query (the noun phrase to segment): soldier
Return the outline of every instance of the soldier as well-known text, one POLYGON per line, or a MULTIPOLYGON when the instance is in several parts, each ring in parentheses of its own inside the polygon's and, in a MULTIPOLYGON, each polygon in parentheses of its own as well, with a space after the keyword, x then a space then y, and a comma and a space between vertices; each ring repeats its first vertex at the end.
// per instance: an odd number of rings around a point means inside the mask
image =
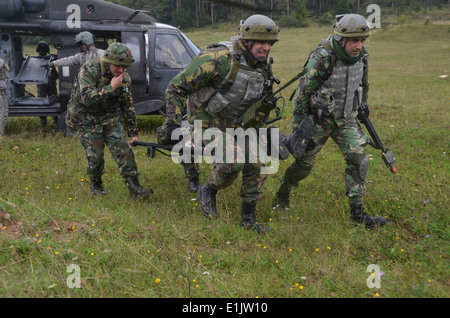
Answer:
MULTIPOLYGON (((279 27, 269 18, 262 15, 252 15, 240 25, 238 36, 231 37, 231 41, 220 42, 210 45, 207 49, 194 58, 185 69, 172 79, 166 91, 166 105, 170 111, 166 122, 176 125, 180 123, 185 112, 191 125, 197 120, 201 121, 203 128, 219 128, 224 137, 227 128, 248 128, 242 126, 243 116, 246 110, 261 98, 272 93, 272 86, 269 82, 268 65, 268 55, 274 43, 278 41, 279 27)), ((268 175, 261 173, 262 165, 260 159, 255 164, 246 159, 244 163, 240 163, 235 160, 231 162, 213 162, 212 171, 207 182, 198 189, 199 207, 205 217, 217 217, 216 194, 219 189, 223 189, 231 185, 242 171, 242 180, 241 194, 242 201, 242 212, 240 224, 243 228, 255 230, 259 233, 264 233, 270 229, 258 223, 255 214, 257 201, 263 196, 262 187, 268 175)), ((264 116, 252 118, 257 122, 250 128, 258 128, 264 125, 264 116)), ((245 152, 246 156, 251 152, 247 143, 244 149, 238 149, 235 144, 230 146, 236 152, 245 152)), ((225 154, 226 143, 224 142, 223 149, 225 154)))
POLYGON ((95 47, 95 39, 94 35, 87 31, 85 31, 76 35, 75 40, 75 44, 80 48, 81 52, 69 57, 62 58, 51 62, 46 67, 55 67, 66 66, 79 65, 80 67, 85 63, 91 60, 102 57, 104 55, 104 51, 95 47))
POLYGON ((134 61, 131 51, 127 46, 121 43, 112 43, 108 48, 102 58, 90 61, 83 65, 74 81, 71 98, 68 104, 67 116, 66 120, 67 126, 75 130, 85 150, 88 163, 87 173, 91 181, 91 189, 94 195, 106 195, 101 178, 104 173, 104 145, 108 147, 117 164, 132 197, 145 200, 153 193, 152 189, 143 188, 140 184, 138 178, 138 171, 133 152, 125 138, 124 129, 120 122, 122 117, 127 127, 128 135, 131 139, 130 144, 138 140, 138 134, 136 114, 134 109, 131 91, 131 78, 125 70, 132 65, 134 61))
POLYGON ((0 58, 0 139, 2 138, 4 130, 5 129, 8 118, 8 103, 7 99, 6 90, 7 85, 6 82, 9 77, 9 73, 10 69, 9 66, 6 61, 2 58, 0 58))
POLYGON ((309 58, 305 65, 307 72, 300 80, 294 96, 294 106, 293 123, 294 127, 300 123, 303 118, 310 116, 314 118, 315 127, 312 139, 303 155, 294 162, 286 171, 281 180, 281 185, 274 199, 274 206, 289 207, 289 197, 290 191, 298 186, 298 182, 310 175, 316 157, 330 136, 339 147, 346 161, 345 177, 346 193, 350 200, 350 211, 352 219, 370 228, 384 225, 387 220, 383 217, 372 217, 364 211, 362 205, 365 192, 365 181, 368 170, 368 161, 363 148, 368 142, 356 120, 359 103, 359 97, 357 93, 362 85, 362 102, 367 104, 369 85, 368 79, 367 52, 364 47, 364 42, 371 32, 365 18, 356 14, 346 14, 335 24, 334 34, 322 41, 318 47, 310 53, 309 58))
MULTIPOLYGON (((54 67, 50 71, 48 77, 48 83, 46 84, 37 85, 37 97, 46 97, 57 96, 57 86, 56 81, 58 77, 58 73, 54 67)), ((48 43, 44 41, 39 41, 36 45, 36 52, 38 53, 38 57, 45 60, 49 60, 52 56, 50 53, 50 49, 48 43)), ((47 126, 47 116, 40 116, 41 127, 44 128, 47 126)), ((53 118, 53 122, 56 127, 57 118, 59 117, 55 116, 53 118)))
MULTIPOLYGON (((185 129, 185 133, 190 133, 192 130, 192 125, 189 125, 186 119, 186 109, 183 109, 182 123, 178 124, 175 119, 169 119, 171 118, 175 118, 175 112, 176 112, 174 104, 166 104, 166 112, 167 118, 162 126, 158 127, 157 132, 157 139, 158 143, 163 144, 175 144, 180 140, 172 140, 171 136, 173 131, 181 126, 185 129)), ((188 179, 188 187, 189 191, 193 192, 197 192, 200 186, 199 180, 200 170, 198 163, 193 162, 194 159, 192 157, 192 162, 188 163, 182 162, 185 174, 188 179)))

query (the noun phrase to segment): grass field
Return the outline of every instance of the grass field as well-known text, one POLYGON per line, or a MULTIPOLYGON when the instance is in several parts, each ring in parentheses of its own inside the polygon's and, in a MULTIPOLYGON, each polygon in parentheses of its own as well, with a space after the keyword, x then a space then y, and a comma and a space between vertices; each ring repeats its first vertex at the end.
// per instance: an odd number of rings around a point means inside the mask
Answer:
MULTIPOLYGON (((204 219, 197 206, 196 195, 188 192, 183 169, 169 158, 159 155, 153 159, 147 157, 145 148, 135 148, 142 184, 155 190, 154 196, 146 203, 132 201, 110 155, 106 154, 105 197, 92 197, 86 174, 86 160, 79 140, 64 137, 53 129, 41 132, 38 118, 10 118, 0 148, 0 297, 62 297, 239 298, 420 298, 449 298, 449 114, 450 79, 439 78, 450 73, 450 24, 418 20, 407 24, 385 26, 365 42, 370 54, 370 98, 371 118, 383 141, 396 155, 398 173, 394 175, 386 168, 377 150, 367 147, 370 163, 365 204, 369 214, 387 216, 388 224, 377 230, 368 230, 350 221, 348 202, 344 192, 344 161, 337 147, 330 140, 321 154, 311 174, 292 195, 290 211, 272 211, 271 201, 279 185, 279 179, 293 159, 282 162, 278 173, 267 178, 264 198, 258 203, 258 219, 272 228, 270 233, 262 235, 240 228, 240 179, 218 194, 219 219, 204 219), (382 271, 375 278, 367 270, 372 263, 382 271), (367 280, 380 282, 380 288, 368 288, 367 280), (79 272, 79 289, 74 278, 79 272)), ((304 29, 282 29, 281 40, 273 48, 274 72, 283 84, 298 73, 309 52, 330 33, 331 28, 312 26, 304 29)), ((235 30, 202 30, 185 32, 201 48, 213 42, 229 39, 235 30)), ((162 123, 162 117, 139 117, 140 141, 155 141, 155 128, 162 123)), ((292 104, 287 102, 284 118, 276 124, 285 133, 289 132, 292 120, 292 104)), ((201 183, 208 179, 209 166, 202 163, 201 183)), ((295 84, 281 94, 288 100, 295 84)))

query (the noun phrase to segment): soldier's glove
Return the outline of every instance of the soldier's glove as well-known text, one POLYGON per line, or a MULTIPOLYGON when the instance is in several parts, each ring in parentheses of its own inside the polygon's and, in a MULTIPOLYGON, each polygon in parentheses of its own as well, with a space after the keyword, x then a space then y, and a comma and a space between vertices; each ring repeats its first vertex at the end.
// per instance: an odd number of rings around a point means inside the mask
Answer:
POLYGON ((54 66, 53 62, 50 62, 50 63, 40 66, 43 67, 47 69, 54 67, 54 66))
POLYGON ((368 118, 370 114, 369 107, 368 109, 367 101, 361 103, 363 104, 358 108, 358 112, 357 117, 359 120, 363 120, 364 118, 368 118))
POLYGON ((179 126, 181 125, 171 122, 171 123, 167 123, 162 126, 160 131, 156 134, 159 136, 158 141, 159 143, 166 144, 175 144, 182 140, 183 139, 183 135, 181 133, 177 141, 172 139, 172 135, 173 131, 181 127, 179 126))

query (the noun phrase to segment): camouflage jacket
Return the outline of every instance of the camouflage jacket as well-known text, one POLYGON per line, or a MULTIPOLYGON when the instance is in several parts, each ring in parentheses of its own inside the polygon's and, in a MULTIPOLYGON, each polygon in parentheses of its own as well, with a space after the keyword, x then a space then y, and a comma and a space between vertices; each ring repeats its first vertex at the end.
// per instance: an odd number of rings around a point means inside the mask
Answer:
POLYGON ((211 115, 204 110, 197 107, 192 99, 194 93, 205 87, 218 87, 230 70, 231 66, 231 57, 229 49, 223 45, 213 47, 201 52, 198 56, 194 57, 187 67, 172 79, 167 88, 165 95, 166 101, 167 123, 175 123, 180 124, 185 113, 191 125, 195 120, 203 120, 203 128, 212 127, 217 127, 223 130, 228 127, 238 127, 238 125, 230 125, 211 115))
POLYGON ((91 60, 103 57, 104 53, 104 51, 100 49, 94 48, 91 49, 87 51, 78 53, 72 56, 63 58, 56 60, 52 61, 52 62, 55 67, 66 66, 79 65, 81 66, 87 62, 91 60))
POLYGON ((66 122, 69 127, 76 128, 77 125, 84 125, 95 126, 100 125, 105 126, 113 124, 122 117, 128 130, 129 137, 138 135, 136 115, 131 92, 131 79, 128 73, 125 73, 122 86, 113 91, 111 85, 111 80, 113 76, 107 67, 107 63, 101 62, 100 58, 84 64, 81 68, 74 81, 72 89, 72 96, 68 103, 67 115, 66 122))
MULTIPOLYGON (((333 52, 326 49, 321 45, 327 40, 323 40, 317 48, 310 53, 308 60, 304 66, 307 70, 306 74, 301 77, 298 85, 294 94, 294 99, 293 126, 296 127, 306 115, 311 114, 311 97, 320 89, 322 85, 329 77, 337 57, 333 52)), ((366 63, 364 68, 363 75, 361 79, 361 83, 363 88, 363 101, 367 101, 369 84, 368 79, 368 67, 366 63)), ((368 52, 363 48, 365 55, 368 52)))

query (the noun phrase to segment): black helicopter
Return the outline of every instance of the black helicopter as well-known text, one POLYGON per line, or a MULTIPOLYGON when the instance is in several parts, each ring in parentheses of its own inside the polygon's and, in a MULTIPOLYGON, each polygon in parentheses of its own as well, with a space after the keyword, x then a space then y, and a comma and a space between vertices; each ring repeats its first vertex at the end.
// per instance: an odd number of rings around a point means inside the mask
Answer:
POLYGON ((83 31, 90 31, 95 37, 96 48, 106 49, 108 44, 115 41, 125 43, 132 51, 136 62, 127 71, 133 80, 132 91, 137 115, 164 114, 164 92, 170 80, 185 67, 200 50, 178 28, 157 22, 149 13, 132 9, 102 0, 1 0, 0 5, 0 57, 7 61, 11 69, 7 87, 7 93, 9 108, 9 116, 47 116, 58 117, 57 128, 65 131, 64 119, 74 77, 80 66, 67 66, 58 68, 59 91, 57 96, 45 97, 36 97, 26 91, 26 85, 38 85, 48 83, 48 70, 41 65, 49 62, 23 53, 23 44, 26 37, 50 39, 49 43, 57 50, 57 58, 71 56, 79 52, 79 48, 74 44, 75 35, 83 31), (173 60, 167 64, 161 57, 168 52, 173 60))

